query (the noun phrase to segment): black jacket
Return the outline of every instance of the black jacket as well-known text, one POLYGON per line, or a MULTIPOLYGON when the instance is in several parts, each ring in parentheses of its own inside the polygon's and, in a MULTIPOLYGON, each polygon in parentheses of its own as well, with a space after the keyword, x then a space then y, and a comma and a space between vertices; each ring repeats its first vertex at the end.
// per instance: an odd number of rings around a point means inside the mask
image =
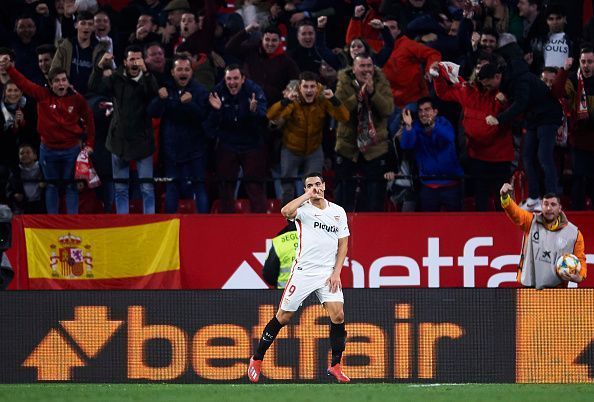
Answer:
POLYGON ((142 159, 152 155, 155 149, 154 135, 151 120, 147 112, 148 103, 157 95, 158 87, 155 77, 149 72, 144 73, 140 80, 136 81, 125 75, 121 69, 116 71, 110 77, 103 77, 101 69, 95 67, 89 79, 89 90, 98 94, 108 96, 112 98, 114 110, 106 142, 106 148, 112 153, 124 160, 129 161, 142 159))

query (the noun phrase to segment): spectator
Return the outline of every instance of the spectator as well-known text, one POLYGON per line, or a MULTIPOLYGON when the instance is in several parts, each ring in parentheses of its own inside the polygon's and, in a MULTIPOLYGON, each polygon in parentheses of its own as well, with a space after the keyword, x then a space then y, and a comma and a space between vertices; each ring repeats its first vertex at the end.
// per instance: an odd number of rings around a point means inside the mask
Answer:
POLYGON ((428 89, 421 71, 421 65, 424 65, 427 74, 441 59, 440 53, 435 50, 414 41, 403 35, 399 27, 398 23, 394 17, 386 17, 384 20, 385 25, 389 28, 395 40, 394 49, 388 61, 383 68, 383 71, 390 84, 392 91, 395 107, 402 108, 414 101, 429 94, 428 89))
POLYGON ((274 104, 268 111, 267 116, 271 121, 283 120, 282 130, 281 167, 281 177, 284 178, 283 185, 282 205, 286 204, 295 198, 295 182, 294 178, 298 176, 301 168, 306 172, 316 172, 322 170, 324 163, 324 154, 322 148, 323 129, 325 120, 328 115, 342 122, 347 122, 349 118, 349 112, 343 104, 337 99, 332 90, 324 88, 320 83, 316 74, 307 71, 302 73, 299 78, 299 86, 297 91, 285 92, 284 99, 274 104))
POLYGON ((574 50, 574 41, 565 33, 566 19, 564 8, 559 5, 551 5, 545 10, 544 14, 548 28, 543 34, 535 38, 531 43, 531 55, 528 59, 531 65, 531 70, 536 73, 540 73, 544 67, 555 67, 559 68, 563 66, 567 58, 572 57, 574 50))
POLYGON ((208 55, 212 52, 215 38, 214 32, 216 25, 216 10, 217 8, 215 0, 205 0, 203 14, 201 17, 196 13, 187 12, 183 14, 180 23, 180 28, 181 42, 176 50, 183 51, 188 51, 193 55, 198 55, 201 53, 208 55))
MULTIPOLYGON (((25 142, 38 145, 38 136, 35 130, 36 121, 35 110, 35 106, 31 99, 24 96, 20 88, 12 81, 8 81, 4 86, 0 103, 0 172, 0 180, 6 180, 8 173, 18 165, 18 144, 25 142)), ((0 186, 5 185, 5 181, 0 186)))
POLYGON ((490 29, 495 30, 498 34, 507 33, 511 33, 517 40, 523 37, 523 24, 515 9, 510 6, 503 0, 483 0, 482 3, 484 14, 483 29, 490 29))
POLYGON ((155 17, 150 14, 141 14, 138 18, 135 31, 130 36, 127 44, 138 46, 142 48, 154 42, 159 43, 162 41, 162 36, 158 32, 159 27, 155 17))
POLYGON ((38 85, 49 87, 48 76, 51 66, 52 60, 55 54, 56 50, 54 45, 49 44, 47 45, 41 45, 36 48, 37 58, 37 63, 40 71, 43 77, 37 82, 38 85))
POLYGON ((105 10, 101 10, 96 13, 95 14, 93 19, 94 23, 95 37, 98 42, 105 42, 107 46, 107 50, 106 51, 112 54, 120 54, 121 50, 118 49, 118 45, 117 38, 112 32, 111 18, 109 14, 105 10))
POLYGON ((46 191, 46 207, 48 213, 55 214, 59 212, 59 194, 57 185, 66 180, 66 210, 68 214, 76 214, 78 210, 78 192, 73 181, 75 161, 81 149, 81 142, 86 130, 86 150, 92 154, 94 143, 94 123, 91 110, 82 96, 72 90, 65 70, 56 68, 50 71, 50 88, 44 88, 29 81, 9 63, 7 56, 0 58, 0 71, 5 70, 24 93, 37 101, 37 130, 41 138, 40 158, 43 174, 48 183, 46 191))
POLYGON ((207 116, 207 104, 208 94, 205 88, 197 83, 192 78, 191 58, 177 55, 174 60, 172 71, 173 83, 159 89, 159 96, 153 99, 148 109, 150 116, 161 118, 160 133, 161 146, 160 150, 161 158, 164 164, 165 176, 174 180, 166 185, 166 202, 165 209, 166 213, 177 213, 179 197, 195 198, 196 210, 203 214, 208 212, 208 200, 204 181, 206 176, 205 169, 207 155, 205 137, 201 124, 207 116))
MULTIPOLYGON (((496 115, 503 111, 506 105, 504 96, 496 91, 487 90, 476 82, 465 82, 451 83, 443 69, 440 69, 440 75, 434 79, 434 85, 437 96, 443 100, 457 103, 461 106, 463 113, 462 123, 466 140, 466 149, 468 157, 466 161, 468 173, 472 176, 471 181, 473 185, 475 201, 475 207, 477 211, 487 211, 489 207, 489 197, 496 198, 497 190, 502 181, 507 181, 511 174, 511 163, 514 159, 514 153, 511 129, 510 125, 488 126, 485 120, 488 115, 496 115)), ((488 60, 480 60, 475 70, 480 71, 481 67, 488 64, 488 60)))
POLYGON ((257 84, 246 78, 239 66, 233 64, 226 67, 223 81, 216 86, 209 96, 209 103, 213 107, 205 124, 205 130, 217 139, 216 168, 220 182, 220 190, 219 194, 222 213, 233 213, 233 195, 240 168, 243 172, 243 179, 250 202, 252 212, 262 213, 266 212, 265 179, 267 164, 266 148, 262 136, 262 130, 266 120, 267 102, 263 91, 257 84))
POLYGON ((287 53, 297 64, 301 72, 302 71, 310 71, 318 74, 323 58, 316 43, 317 41, 317 35, 314 25, 308 20, 304 20, 297 26, 297 44, 294 49, 290 49, 287 53))
POLYGON ((387 168, 388 142, 387 121, 394 108, 389 84, 380 69, 374 67, 370 54, 362 53, 355 57, 352 69, 342 70, 339 74, 336 96, 345 106, 351 115, 347 122, 339 122, 336 134, 336 166, 335 170, 337 183, 335 194, 336 201, 350 211, 383 211, 385 187, 383 176, 387 168), (366 191, 359 200, 356 196, 356 187, 353 178, 360 169, 362 176, 362 181, 366 191))
MULTIPOLYGON (((5 47, 0 47, 0 59, 1 59, 5 58, 9 64, 14 64, 15 58, 15 54, 13 50, 5 47)), ((7 82, 11 80, 10 76, 8 74, 5 70, 0 70, 0 86, 4 86, 7 82)))
POLYGON ((567 66, 559 70, 558 75, 553 85, 553 92, 554 96, 565 95, 569 105, 570 115, 570 128, 569 139, 572 149, 572 159, 573 163, 572 174, 571 207, 575 210, 584 210, 586 191, 594 204, 594 201, 594 84, 594 49, 590 47, 585 47, 580 50, 579 70, 570 74, 567 66))
MULTIPOLYGON (((365 5, 359 4, 354 7, 353 16, 350 20, 346 32, 345 41, 347 44, 351 43, 355 38, 364 39, 371 49, 375 52, 379 52, 384 45, 385 41, 378 31, 371 25, 371 21, 381 18, 379 13, 378 13, 376 4, 371 4, 365 5)), ((371 53, 369 48, 366 53, 371 53)))
POLYGON ((18 214, 41 214, 45 213, 44 198, 44 193, 45 183, 42 182, 43 176, 41 168, 37 159, 37 154, 33 146, 24 142, 19 147, 18 154, 19 162, 19 166, 12 171, 8 181, 7 190, 7 196, 13 213, 18 214))
MULTIPOLYGON (((399 27, 404 30, 405 30, 409 23, 420 17, 437 13, 440 7, 436 0, 405 0, 401 2, 389 0, 382 0, 381 5, 379 9, 381 14, 385 16, 398 16, 397 22, 399 27)), ((404 33, 408 35, 405 31, 404 33)))
POLYGON ((282 91, 291 80, 299 77, 299 68, 293 59, 288 56, 280 45, 280 33, 277 28, 272 26, 267 28, 263 31, 261 41, 250 40, 250 34, 257 32, 259 28, 259 24, 250 24, 245 29, 240 31, 229 40, 226 46, 226 50, 233 55, 243 60, 243 69, 247 77, 263 88, 267 101, 272 104, 282 99, 282 91))
POLYGON ((11 46, 15 53, 15 67, 20 71, 30 80, 38 83, 41 79, 41 74, 32 61, 35 59, 35 49, 40 43, 38 42, 36 33, 37 29, 37 25, 32 16, 20 16, 15 23, 15 36, 11 46))
MULTIPOLYGON (((480 82, 487 90, 502 91, 511 101, 509 108, 495 116, 487 116, 486 121, 489 125, 504 125, 509 123, 516 117, 523 113, 526 132, 523 144, 523 160, 528 182, 529 197, 523 207, 528 210, 538 210, 541 204, 540 200, 539 169, 536 165, 536 155, 544 172, 545 189, 546 193, 557 193, 559 188, 553 154, 557 130, 562 124, 562 110, 558 101, 554 98, 546 85, 536 76, 528 71, 528 66, 522 58, 512 56, 508 62, 507 69, 502 73, 498 66, 490 63, 482 67, 478 75, 480 82)), ((512 43, 502 50, 506 53, 519 50, 516 44, 512 43)))
POLYGON ((165 51, 163 47, 160 43, 154 42, 147 45, 144 49, 144 59, 147 70, 154 76, 159 86, 164 86, 169 79, 168 66, 169 63, 165 57, 165 51))
POLYGON ((394 48, 394 39, 389 28, 385 26, 381 20, 377 19, 372 19, 369 24, 376 30, 380 32, 380 35, 383 40, 383 46, 379 49, 378 54, 374 52, 364 38, 356 37, 349 41, 348 44, 347 54, 348 66, 352 66, 352 62, 357 54, 365 52, 371 54, 375 65, 381 68, 386 64, 394 48))
POLYGON ((112 168, 114 179, 126 182, 115 182, 115 196, 116 210, 118 214, 127 214, 129 210, 129 170, 131 161, 135 161, 141 185, 144 214, 151 214, 155 212, 155 201, 153 180, 153 161, 152 156, 155 150, 154 136, 151 122, 146 110, 149 103, 158 91, 157 83, 154 76, 147 70, 142 55, 142 49, 130 45, 125 51, 125 58, 123 62, 123 67, 114 72, 110 70, 113 60, 113 54, 105 53, 94 68, 89 81, 89 89, 97 93, 113 98, 114 110, 105 147, 112 153, 112 168))
POLYGON ((75 25, 76 33, 76 37, 71 39, 65 38, 60 41, 52 63, 51 69, 58 68, 64 69, 68 73, 69 81, 77 91, 83 94, 87 92, 88 81, 93 69, 93 65, 101 54, 107 51, 108 47, 107 43, 103 42, 98 42, 94 34, 94 19, 93 15, 87 12, 82 12, 77 14, 77 19, 75 25))
POLYGON ((407 109, 403 110, 403 119, 404 128, 400 142, 402 149, 413 149, 418 167, 421 181, 420 196, 420 209, 425 212, 445 210, 450 211, 460 211, 462 207, 462 183, 463 171, 459 163, 455 147, 455 135, 453 127, 447 119, 438 115, 439 111, 431 98, 426 97, 420 99, 417 103, 419 121, 413 122, 412 113, 407 109))

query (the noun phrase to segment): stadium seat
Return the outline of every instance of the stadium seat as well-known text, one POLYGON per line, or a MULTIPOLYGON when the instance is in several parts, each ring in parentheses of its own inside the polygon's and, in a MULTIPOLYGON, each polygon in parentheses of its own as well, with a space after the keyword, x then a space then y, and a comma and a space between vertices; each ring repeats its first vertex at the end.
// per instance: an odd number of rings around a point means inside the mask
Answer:
POLYGON ((275 198, 271 198, 267 200, 267 209, 266 213, 269 214, 273 214, 280 213, 281 208, 280 201, 280 200, 275 198))
MULTIPOLYGON (((241 214, 250 213, 251 209, 250 203, 248 199, 236 199, 234 205, 234 213, 239 213, 241 214)), ((221 200, 217 199, 213 201, 211 208, 211 213, 216 214, 221 213, 221 208, 220 201, 221 200)))

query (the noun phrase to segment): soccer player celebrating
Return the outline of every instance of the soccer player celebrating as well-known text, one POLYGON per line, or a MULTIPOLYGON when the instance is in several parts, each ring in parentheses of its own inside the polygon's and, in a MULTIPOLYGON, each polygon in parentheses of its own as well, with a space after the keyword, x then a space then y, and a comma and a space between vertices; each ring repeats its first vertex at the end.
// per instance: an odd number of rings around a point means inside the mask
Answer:
POLYGON ((304 194, 285 205, 281 210, 284 217, 290 220, 295 220, 298 233, 299 242, 296 259, 293 265, 291 275, 286 285, 279 308, 276 314, 265 327, 257 349, 251 358, 247 374, 251 382, 258 382, 260 376, 262 361, 266 352, 283 326, 289 322, 301 304, 314 291, 318 298, 328 312, 331 321, 330 330, 330 340, 332 352, 332 361, 326 372, 342 383, 351 381, 342 371, 340 362, 345 346, 346 336, 343 307, 344 301, 340 276, 343 263, 347 253, 349 232, 346 214, 343 208, 324 199, 325 184, 321 173, 308 173, 304 179, 304 194))

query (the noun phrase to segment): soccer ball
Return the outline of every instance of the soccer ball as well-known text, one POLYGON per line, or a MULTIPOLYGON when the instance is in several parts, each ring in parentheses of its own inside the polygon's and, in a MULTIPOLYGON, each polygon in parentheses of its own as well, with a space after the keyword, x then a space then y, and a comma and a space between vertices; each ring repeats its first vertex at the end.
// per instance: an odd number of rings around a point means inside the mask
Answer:
POLYGON ((570 275, 579 273, 581 268, 581 264, 578 258, 574 255, 570 253, 566 253, 559 257, 556 263, 556 269, 558 274, 566 273, 570 275))

